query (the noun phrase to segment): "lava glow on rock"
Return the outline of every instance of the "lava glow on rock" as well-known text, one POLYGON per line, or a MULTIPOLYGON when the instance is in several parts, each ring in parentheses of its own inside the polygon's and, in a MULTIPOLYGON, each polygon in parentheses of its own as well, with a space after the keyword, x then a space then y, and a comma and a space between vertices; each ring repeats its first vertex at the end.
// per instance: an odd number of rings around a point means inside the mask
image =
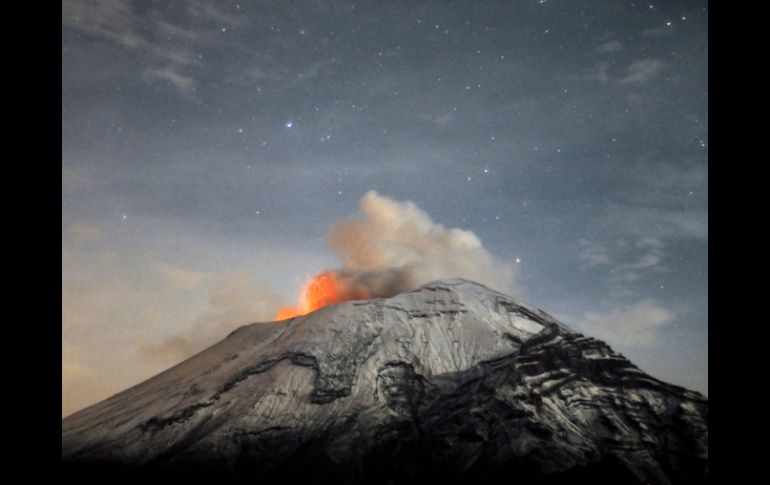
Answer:
POLYGON ((325 306, 352 300, 367 299, 372 297, 366 290, 359 288, 353 289, 347 286, 337 274, 332 271, 327 271, 317 275, 305 286, 300 295, 298 305, 294 306, 281 308, 277 313, 275 319, 279 321, 307 314, 325 306))

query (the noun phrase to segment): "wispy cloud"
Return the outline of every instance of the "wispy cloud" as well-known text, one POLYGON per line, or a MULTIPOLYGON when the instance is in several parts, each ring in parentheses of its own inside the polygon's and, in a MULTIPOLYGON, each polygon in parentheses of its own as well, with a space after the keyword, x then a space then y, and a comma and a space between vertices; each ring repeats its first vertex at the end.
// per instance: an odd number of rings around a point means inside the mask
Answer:
MULTIPOLYGON (((244 20, 243 17, 230 13, 224 10, 215 2, 203 0, 191 0, 187 2, 189 15, 200 21, 214 23, 225 26, 236 26, 242 24, 244 20)), ((240 9, 237 5, 235 9, 240 9)))
POLYGON ((623 47, 622 43, 616 40, 610 40, 600 45, 596 48, 596 52, 601 53, 612 53, 622 51, 623 47))
POLYGON ((678 164, 656 161, 650 156, 637 160, 637 165, 644 169, 624 171, 623 176, 633 183, 634 189, 626 191, 604 208, 604 214, 598 218, 597 223, 602 228, 610 227, 620 236, 638 239, 647 237, 654 238, 666 243, 672 240, 708 241, 708 165, 699 163, 678 164))
MULTIPOLYGON (((272 321, 276 311, 280 308, 280 299, 269 289, 267 285, 256 283, 245 274, 235 274, 222 277, 208 289, 208 302, 206 310, 200 313, 193 322, 184 326, 173 334, 158 342, 143 343, 138 349, 141 355, 157 362, 169 365, 188 357, 221 339, 231 331, 239 326, 260 321, 272 321)), ((179 273, 175 268, 168 274, 163 274, 166 278, 170 277, 176 282, 187 282, 191 275, 179 273)), ((170 268, 163 268, 163 273, 168 273, 170 268)))
POLYGON ((580 246, 578 257, 581 271, 603 271, 605 275, 604 280, 607 288, 606 293, 615 300, 619 300, 623 298, 637 298, 636 284, 642 281, 644 277, 666 271, 665 260, 666 256, 665 245, 662 240, 652 237, 642 237, 631 241, 622 238, 615 241, 611 246, 589 241, 584 239, 579 242, 580 246))
POLYGON ((160 80, 167 82, 169 85, 174 87, 182 93, 188 95, 194 90, 196 84, 193 78, 183 75, 178 68, 172 65, 168 65, 161 68, 146 69, 142 75, 142 79, 147 81, 160 80))
POLYGON ((626 254, 622 260, 611 265, 607 279, 609 295, 615 298, 629 297, 633 299, 636 295, 635 284, 641 281, 645 276, 666 271, 663 263, 665 256, 663 243, 659 239, 648 237, 636 240, 633 244, 627 244, 623 239, 619 246, 626 254))
POLYGON ((66 194, 86 187, 93 181, 93 177, 91 171, 83 167, 75 167, 64 165, 62 165, 62 192, 66 194))
POLYGON ((453 114, 449 112, 442 112, 444 113, 430 114, 420 114, 419 118, 426 121, 439 126, 445 126, 452 122, 454 118, 453 114))
MULTIPOLYGON (((331 59, 323 59, 311 61, 305 64, 289 67, 283 62, 280 56, 273 56, 255 52, 249 54, 250 59, 247 65, 238 67, 230 70, 232 82, 251 87, 256 86, 260 88, 264 86, 280 87, 281 90, 290 90, 325 74, 334 67, 335 61, 331 59)), ((292 48, 298 49, 299 45, 292 48)))
POLYGON ((114 41, 129 47, 141 47, 146 45, 146 41, 137 31, 138 18, 133 12, 131 0, 116 0, 112 1, 90 0, 67 0, 62 3, 62 27, 73 29, 86 34, 114 41))
POLYGON ((655 28, 650 28, 643 30, 642 35, 646 37, 663 37, 673 35, 674 30, 670 27, 666 28, 660 27, 653 27, 655 28))
POLYGON ((83 34, 117 43, 128 48, 142 51, 148 54, 152 65, 142 70, 140 78, 148 82, 163 81, 185 96, 191 96, 196 91, 195 68, 204 66, 197 51, 204 47, 211 47, 223 42, 213 33, 239 25, 243 22, 242 18, 224 11, 214 3, 197 1, 187 2, 185 13, 187 19, 199 27, 195 29, 171 22, 159 10, 162 6, 144 12, 131 0, 102 1, 98 0, 66 0, 62 7, 62 27, 77 31, 83 34))
POLYGON ((175 263, 147 260, 150 255, 134 250, 122 250, 113 246, 106 230, 90 224, 75 222, 64 227, 62 237, 62 414, 65 415, 105 398, 166 368, 221 339, 238 326, 261 320, 271 320, 277 309, 286 302, 262 285, 244 275, 227 273, 212 275, 175 263), (145 360, 137 356, 154 357, 145 360))
POLYGON ((62 385, 70 385, 79 381, 90 377, 95 372, 92 368, 84 364, 80 359, 77 352, 73 348, 72 346, 62 341, 62 385))
POLYGON ((330 59, 323 59, 312 63, 303 69, 297 76, 299 80, 306 81, 313 79, 329 67, 333 66, 334 62, 330 59))
POLYGON ((204 281, 206 277, 205 273, 192 270, 164 262, 158 262, 151 265, 151 269, 163 278, 167 284, 173 288, 186 289, 191 289, 199 286, 204 281))
POLYGON ((608 209, 607 214, 603 218, 604 224, 617 228, 627 233, 641 237, 649 236, 661 239, 691 239, 704 241, 708 240, 708 211, 704 209, 683 209, 659 207, 649 207, 618 204, 608 209))
POLYGON ((103 231, 97 226, 91 224, 75 222, 68 225, 67 229, 73 245, 77 247, 81 246, 86 243, 100 239, 103 235, 103 231))
POLYGON ((589 334, 605 339, 611 342, 621 342, 625 345, 650 346, 657 344, 660 330, 675 319, 674 313, 653 299, 646 299, 632 304, 613 305, 600 312, 588 311, 577 317, 580 327, 589 334))
POLYGON ((577 76, 578 79, 582 78, 583 80, 600 82, 598 83, 603 84, 608 84, 611 80, 609 72, 611 65, 608 61, 603 61, 590 68, 586 70, 585 74, 581 76, 577 76))
POLYGON ((627 68, 626 75, 617 81, 618 84, 639 84, 644 83, 652 79, 664 66, 664 61, 661 59, 641 59, 632 62, 627 68))
POLYGON ((573 76, 574 79, 580 79, 588 81, 594 81, 606 85, 626 86, 635 85, 642 85, 655 78, 658 74, 665 66, 665 62, 661 59, 651 59, 641 59, 633 61, 623 69, 617 63, 604 60, 587 69, 580 75, 573 76))
POLYGON ((578 255, 578 259, 581 263, 581 270, 587 270, 602 266, 609 265, 612 261, 609 251, 602 245, 591 242, 585 239, 579 240, 580 248, 578 255))
POLYGON ((671 273, 679 270, 672 259, 674 249, 686 243, 691 247, 698 247, 708 240, 707 184, 708 180, 708 166, 698 163, 675 164, 651 159, 637 160, 638 171, 626 166, 623 175, 635 189, 612 193, 586 237, 579 241, 575 249, 579 270, 600 284, 598 300, 568 310, 563 319, 579 330, 628 350, 663 345, 662 336, 667 335, 678 322, 691 317, 690 310, 663 291, 665 281, 676 281, 671 273))

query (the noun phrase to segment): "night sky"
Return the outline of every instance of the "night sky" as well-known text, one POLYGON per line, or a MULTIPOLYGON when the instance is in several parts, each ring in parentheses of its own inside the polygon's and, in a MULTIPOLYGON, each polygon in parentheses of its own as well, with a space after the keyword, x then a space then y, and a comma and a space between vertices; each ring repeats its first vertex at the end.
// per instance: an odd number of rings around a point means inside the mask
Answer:
POLYGON ((582 332, 607 341, 650 375, 708 394, 708 150, 707 2, 554 1, 202 1, 62 1, 62 412, 64 416, 143 380, 219 340, 241 324, 271 320, 277 307, 292 303, 306 278, 340 262, 324 241, 331 223, 357 214, 361 198, 371 190, 399 202, 411 201, 441 226, 472 231, 491 254, 515 269, 513 293, 582 332))

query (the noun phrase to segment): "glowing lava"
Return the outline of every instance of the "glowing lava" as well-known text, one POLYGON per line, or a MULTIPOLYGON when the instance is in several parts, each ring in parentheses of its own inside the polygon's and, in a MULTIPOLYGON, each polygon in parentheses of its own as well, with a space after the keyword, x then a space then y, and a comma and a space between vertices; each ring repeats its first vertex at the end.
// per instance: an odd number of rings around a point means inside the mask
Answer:
POLYGON ((300 295, 299 304, 296 306, 280 308, 275 317, 276 321, 284 320, 298 316, 304 315, 325 306, 351 300, 362 299, 367 299, 371 297, 365 289, 350 289, 333 271, 327 271, 316 275, 305 287, 300 295))

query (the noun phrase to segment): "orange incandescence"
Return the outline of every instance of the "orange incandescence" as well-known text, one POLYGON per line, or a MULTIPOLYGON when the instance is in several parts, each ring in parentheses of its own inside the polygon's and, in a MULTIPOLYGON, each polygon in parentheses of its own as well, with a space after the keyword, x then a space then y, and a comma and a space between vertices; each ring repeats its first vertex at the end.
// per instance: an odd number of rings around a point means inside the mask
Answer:
POLYGON ((371 296, 365 290, 361 289, 353 291, 345 285, 337 275, 333 271, 328 271, 316 275, 305 287, 301 293, 297 306, 280 308, 275 318, 278 321, 287 319, 307 314, 320 308, 329 305, 356 299, 367 299, 371 296))

